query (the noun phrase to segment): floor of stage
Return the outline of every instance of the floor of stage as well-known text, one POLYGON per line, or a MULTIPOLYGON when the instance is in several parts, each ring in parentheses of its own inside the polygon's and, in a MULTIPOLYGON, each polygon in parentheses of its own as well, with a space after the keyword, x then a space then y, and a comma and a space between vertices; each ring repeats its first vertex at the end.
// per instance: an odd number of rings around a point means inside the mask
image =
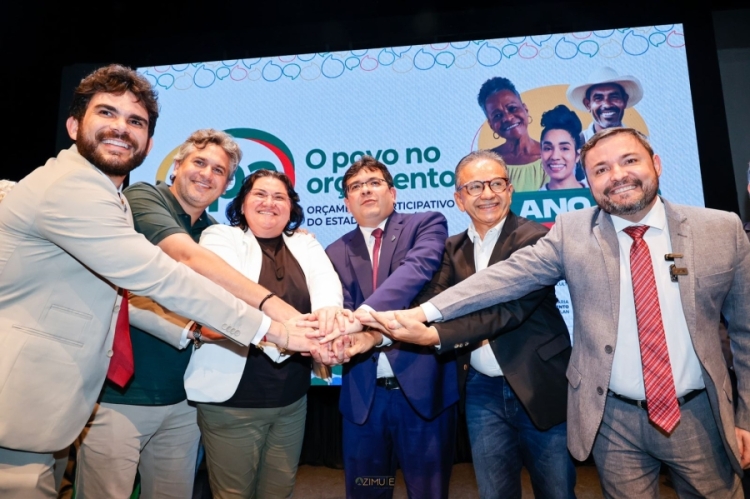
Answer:
MULTIPOLYGON (((299 468, 293 497, 308 499, 332 499, 344 497, 344 471, 329 468, 304 465, 299 468)), ((461 499, 479 498, 472 464, 466 463, 454 465, 450 486, 450 497, 461 499)), ((602 497, 601 490, 596 470, 593 464, 585 463, 577 466, 577 477, 576 494, 578 499, 597 499, 602 497)), ((675 491, 667 483, 667 475, 660 475, 660 498, 665 499, 677 498, 675 491)), ((402 476, 399 470, 397 475, 394 499, 406 499, 407 495, 402 476)), ((523 469, 523 498, 534 498, 528 475, 523 469)))

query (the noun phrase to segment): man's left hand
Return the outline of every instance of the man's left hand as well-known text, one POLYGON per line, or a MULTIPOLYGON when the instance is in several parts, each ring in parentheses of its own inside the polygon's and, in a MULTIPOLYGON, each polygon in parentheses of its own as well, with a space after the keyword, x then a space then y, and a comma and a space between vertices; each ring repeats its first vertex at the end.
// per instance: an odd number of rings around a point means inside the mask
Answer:
POLYGON ((740 462, 743 469, 750 469, 750 431, 737 427, 735 427, 735 431, 737 439, 740 455, 740 462))
POLYGON ((418 320, 414 320, 411 316, 410 311, 393 313, 393 319, 387 314, 382 314, 378 312, 371 312, 371 316, 380 323, 386 334, 396 340, 424 346, 433 346, 441 344, 437 331, 434 327, 428 327, 418 320))

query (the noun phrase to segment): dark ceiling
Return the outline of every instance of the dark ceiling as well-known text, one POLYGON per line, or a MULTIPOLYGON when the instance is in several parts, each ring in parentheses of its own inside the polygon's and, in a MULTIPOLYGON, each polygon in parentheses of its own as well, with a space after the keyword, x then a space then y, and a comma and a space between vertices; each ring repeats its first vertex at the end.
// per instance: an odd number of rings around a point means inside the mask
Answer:
POLYGON ((521 0, 517 2, 429 1, 238 2, 185 0, 177 6, 173 3, 120 1, 94 2, 88 0, 75 2, 18 2, 5 6, 0 33, 7 67, 2 80, 6 135, 12 140, 0 168, 0 177, 18 179, 56 153, 55 146, 62 70, 67 65, 119 62, 135 66, 273 55, 385 45, 394 45, 487 36, 499 37, 587 29, 603 29, 632 25, 658 24, 683 20, 721 17, 729 28, 719 30, 718 47, 750 46, 747 30, 748 1, 693 2, 671 1, 643 1, 617 2, 521 0))

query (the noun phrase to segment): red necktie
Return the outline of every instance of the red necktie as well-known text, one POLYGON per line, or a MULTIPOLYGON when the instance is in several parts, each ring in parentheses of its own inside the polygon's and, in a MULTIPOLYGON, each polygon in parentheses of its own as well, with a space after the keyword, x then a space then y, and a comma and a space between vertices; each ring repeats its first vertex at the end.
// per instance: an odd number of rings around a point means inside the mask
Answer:
POLYGON ((116 323, 115 331, 112 349, 113 353, 107 374, 107 378, 120 387, 124 387, 134 374, 134 362, 130 331, 128 307, 128 291, 124 290, 121 304, 116 323))
POLYGON ((379 254, 381 246, 383 231, 381 228, 376 228, 372 233, 372 235, 375 239, 372 258, 373 263, 372 288, 374 292, 377 287, 377 280, 379 261, 379 254))
POLYGON ((680 419, 680 414, 659 303, 652 262, 648 246, 643 237, 649 226, 632 226, 623 229, 633 240, 630 252, 631 273, 642 362, 645 392, 649 419, 659 428, 669 434, 673 431, 680 419))

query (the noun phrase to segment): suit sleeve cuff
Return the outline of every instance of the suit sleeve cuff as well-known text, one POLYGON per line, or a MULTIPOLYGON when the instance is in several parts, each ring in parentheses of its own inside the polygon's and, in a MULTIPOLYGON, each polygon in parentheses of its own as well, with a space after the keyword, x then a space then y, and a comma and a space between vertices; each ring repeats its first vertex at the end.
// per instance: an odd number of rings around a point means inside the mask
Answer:
POLYGON ((430 302, 426 302, 420 305, 420 306, 426 318, 427 322, 439 322, 443 320, 443 317, 440 311, 430 302))

